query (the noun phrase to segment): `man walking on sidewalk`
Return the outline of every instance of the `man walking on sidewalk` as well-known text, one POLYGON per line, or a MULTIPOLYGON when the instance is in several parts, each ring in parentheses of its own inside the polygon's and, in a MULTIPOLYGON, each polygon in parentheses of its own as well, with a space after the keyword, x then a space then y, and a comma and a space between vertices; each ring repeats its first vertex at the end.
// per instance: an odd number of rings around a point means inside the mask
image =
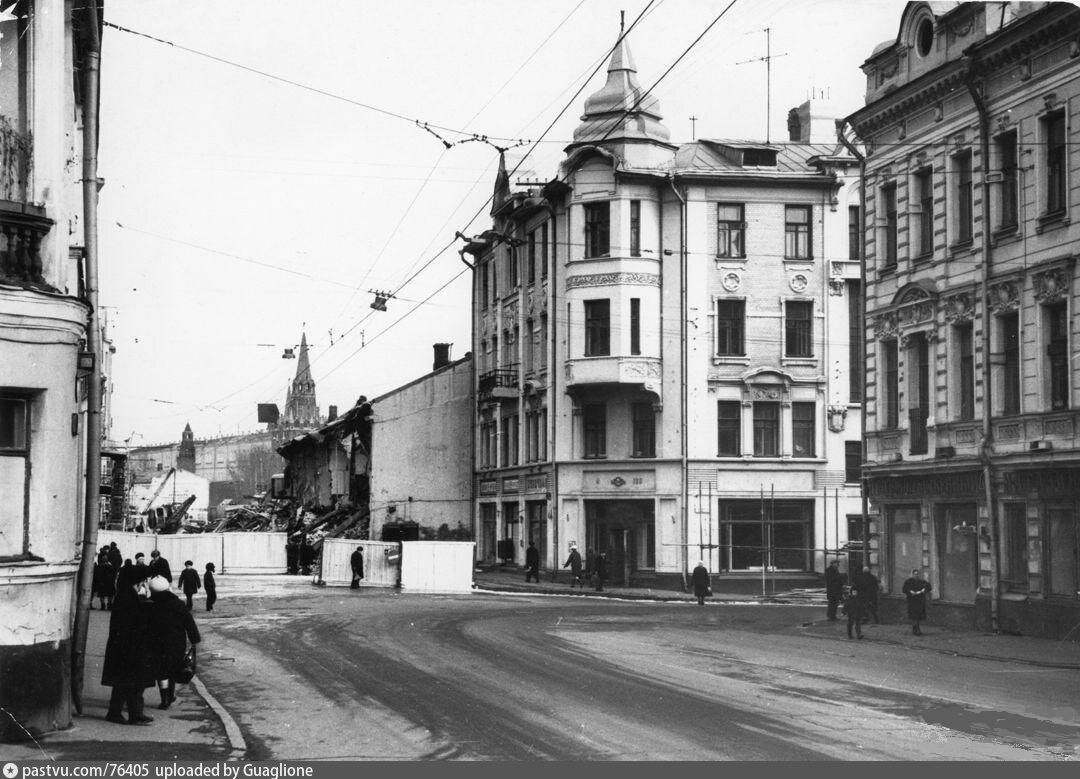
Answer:
POLYGON ((569 555, 567 560, 563 566, 565 568, 570 567, 572 576, 571 589, 576 585, 583 588, 583 583, 581 578, 582 570, 582 561, 581 556, 576 547, 576 542, 570 542, 569 547, 569 555))
POLYGON ((880 588, 879 580, 870 571, 869 566, 863 566, 861 573, 855 575, 854 586, 858 593, 862 606, 862 619, 866 621, 872 618, 875 625, 880 624, 878 613, 878 595, 880 588))
POLYGON ((606 554, 602 549, 595 555, 594 566, 594 574, 596 578, 595 590, 600 593, 604 588, 604 583, 607 578, 607 561, 606 554))
POLYGON ((363 546, 358 546, 351 555, 350 562, 352 573, 351 589, 360 589, 360 581, 364 576, 363 553, 363 546))
POLYGON ((185 562, 185 567, 180 574, 178 583, 186 598, 186 603, 188 610, 192 609, 193 602, 191 598, 197 593, 201 586, 201 584, 198 573, 193 569, 193 561, 189 560, 185 562))
POLYGON ((526 575, 525 580, 527 584, 533 576, 538 584, 539 582, 539 551, 536 547, 533 541, 530 541, 526 552, 525 559, 526 575))
POLYGON ((838 607, 843 597, 843 592, 847 577, 839 571, 838 561, 834 560, 827 567, 825 573, 826 596, 828 601, 827 612, 828 621, 836 621, 838 607))

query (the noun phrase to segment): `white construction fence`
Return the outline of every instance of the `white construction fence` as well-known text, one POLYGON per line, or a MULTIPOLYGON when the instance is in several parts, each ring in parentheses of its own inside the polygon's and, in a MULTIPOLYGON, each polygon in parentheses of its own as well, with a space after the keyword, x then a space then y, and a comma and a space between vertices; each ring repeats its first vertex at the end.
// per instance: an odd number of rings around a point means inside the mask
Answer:
POLYGON ((473 587, 473 542, 411 541, 396 543, 342 539, 328 539, 323 542, 321 567, 315 580, 330 586, 349 586, 352 580, 351 555, 359 547, 364 557, 364 577, 360 583, 362 587, 399 587, 407 592, 442 593, 458 593, 471 592, 473 587))
POLYGON ((168 560, 175 577, 186 560, 191 560, 200 573, 208 562, 214 562, 218 574, 285 574, 287 569, 286 554, 286 534, 282 532, 249 532, 158 535, 149 533, 98 530, 98 547, 115 542, 124 558, 133 560, 138 552, 145 553, 148 564, 150 552, 156 549, 168 560))

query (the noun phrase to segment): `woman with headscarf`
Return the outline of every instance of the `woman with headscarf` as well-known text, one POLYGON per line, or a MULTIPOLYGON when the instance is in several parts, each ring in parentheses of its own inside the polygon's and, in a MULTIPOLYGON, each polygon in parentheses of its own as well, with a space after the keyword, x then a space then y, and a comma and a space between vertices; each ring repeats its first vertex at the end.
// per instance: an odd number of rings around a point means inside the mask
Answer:
POLYGON ((902 593, 906 596, 908 616, 911 622, 913 635, 922 635, 920 626, 920 622, 927 619, 927 597, 932 589, 930 583, 923 578, 921 569, 912 569, 912 575, 904 583, 902 587, 902 593))
POLYGON ((151 605, 149 626, 152 646, 151 652, 154 675, 157 680, 161 699, 160 709, 167 709, 175 699, 175 685, 176 677, 184 663, 188 640, 194 645, 200 642, 200 635, 190 610, 169 588, 169 582, 161 576, 154 576, 149 582, 151 605))
POLYGON ((148 725, 154 718, 144 715, 143 690, 154 685, 154 674, 151 662, 151 646, 148 627, 151 605, 145 598, 145 579, 139 580, 133 574, 121 577, 121 585, 113 600, 101 681, 102 685, 113 687, 106 718, 110 722, 121 724, 148 725), (129 713, 126 721, 123 716, 125 705, 129 713))

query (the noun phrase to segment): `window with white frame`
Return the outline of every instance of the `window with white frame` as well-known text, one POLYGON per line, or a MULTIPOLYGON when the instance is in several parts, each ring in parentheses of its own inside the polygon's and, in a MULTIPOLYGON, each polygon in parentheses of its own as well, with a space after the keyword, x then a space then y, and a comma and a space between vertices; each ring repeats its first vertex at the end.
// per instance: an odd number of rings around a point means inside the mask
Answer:
POLYGON ((1044 145, 1045 215, 1056 215, 1065 211, 1067 206, 1067 162, 1066 119, 1063 111, 1056 111, 1043 117, 1042 124, 1044 145))
POLYGON ((932 169, 924 168, 915 173, 913 180, 913 198, 917 207, 914 222, 915 256, 921 258, 929 257, 933 253, 934 245, 934 214, 932 169))
POLYGON ((717 204, 717 257, 726 258, 745 258, 745 234, 744 205, 740 204, 721 203, 717 204))
POLYGON ((1070 379, 1069 322, 1067 302, 1061 301, 1044 306, 1045 360, 1049 400, 1049 408, 1056 411, 1070 408, 1070 379))
POLYGON ((30 401, 28 397, 0 396, 0 559, 21 556, 27 552, 28 542, 25 532, 28 507, 28 493, 30 473, 30 401))
POLYGON ((953 188, 955 244, 965 244, 971 242, 973 237, 973 194, 972 171, 972 151, 968 149, 960 152, 952 157, 953 169, 953 188))
POLYGON ((745 300, 719 299, 716 302, 716 355, 721 356, 741 356, 745 354, 745 300))
POLYGON ((812 251, 811 206, 785 206, 785 259, 811 259, 812 251))

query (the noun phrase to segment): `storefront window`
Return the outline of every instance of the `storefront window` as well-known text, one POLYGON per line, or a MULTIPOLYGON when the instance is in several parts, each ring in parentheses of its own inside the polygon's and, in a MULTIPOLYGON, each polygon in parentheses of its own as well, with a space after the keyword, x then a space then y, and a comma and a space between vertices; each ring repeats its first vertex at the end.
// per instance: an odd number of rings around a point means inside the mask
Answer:
POLYGON ((891 551, 890 593, 900 593, 904 582, 910 575, 913 568, 922 568, 922 537, 919 505, 889 507, 886 511, 889 547, 891 551))
POLYGON ((808 501, 722 501, 720 505, 721 525, 720 571, 737 571, 760 570, 763 564, 772 570, 801 571, 809 570, 810 527, 813 515, 813 503, 808 501))
POLYGON ((1048 519, 1049 579, 1049 595, 1076 597, 1080 594, 1080 533, 1078 529, 1077 515, 1073 506, 1066 507, 1050 507, 1047 512, 1048 519))
POLYGON ((978 586, 977 535, 977 513, 975 504, 936 505, 935 512, 935 530, 938 568, 940 573, 939 598, 945 601, 960 603, 973 603, 978 586))

